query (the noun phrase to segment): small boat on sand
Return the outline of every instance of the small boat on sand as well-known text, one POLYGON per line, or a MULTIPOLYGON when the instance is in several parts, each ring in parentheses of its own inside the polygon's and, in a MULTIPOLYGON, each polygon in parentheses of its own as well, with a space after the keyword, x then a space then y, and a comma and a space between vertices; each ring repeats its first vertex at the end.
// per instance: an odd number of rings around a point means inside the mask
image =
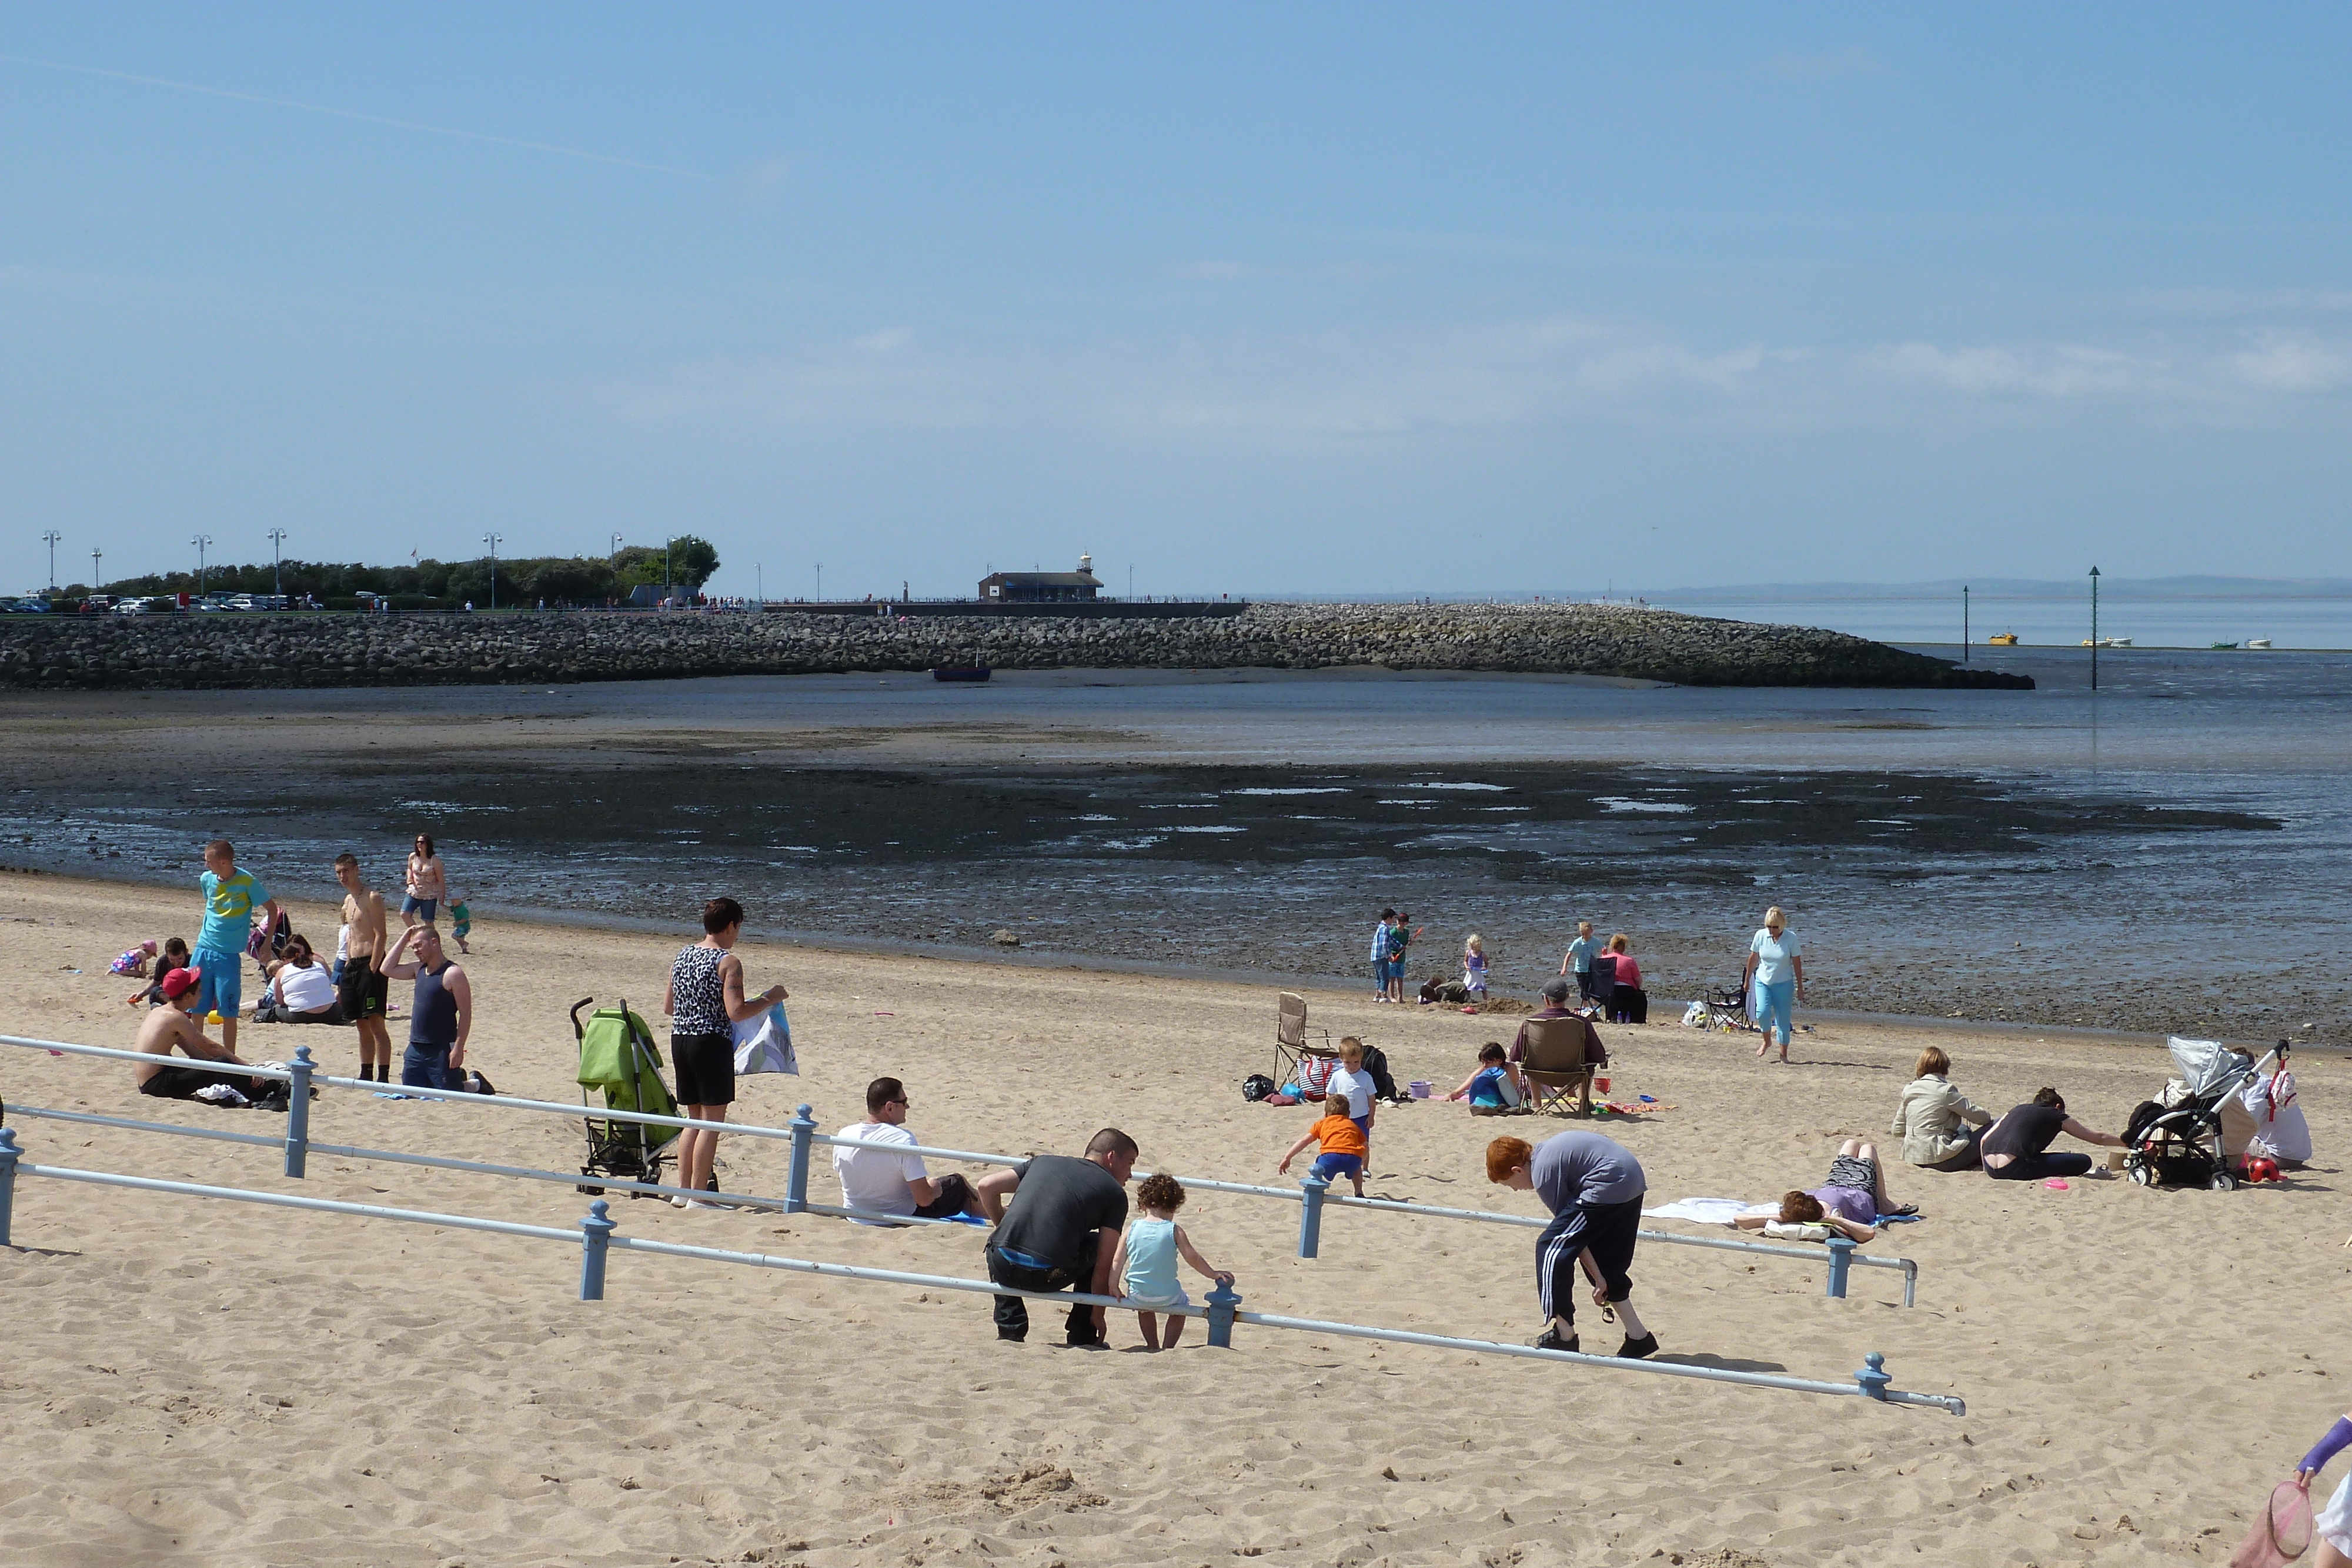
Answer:
POLYGON ((985 683, 991 678, 992 667, 982 664, 946 665, 931 667, 930 674, 934 681, 952 683, 985 683))

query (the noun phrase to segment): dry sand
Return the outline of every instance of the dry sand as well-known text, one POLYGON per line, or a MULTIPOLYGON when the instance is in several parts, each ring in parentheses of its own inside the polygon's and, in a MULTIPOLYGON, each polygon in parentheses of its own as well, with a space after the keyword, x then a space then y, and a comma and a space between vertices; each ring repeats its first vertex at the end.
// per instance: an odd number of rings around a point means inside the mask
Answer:
MULTIPOLYGON (((1635 1298, 1669 1354, 1842 1379, 1879 1349, 1901 1388, 1965 1396, 1968 1416, 1242 1327, 1234 1350, 1143 1354, 1117 1314, 1110 1354, 1064 1350, 1052 1316, 1020 1347, 994 1341, 985 1298, 615 1253, 606 1301, 575 1301, 577 1249, 545 1242, 26 1179, 17 1184, 14 1249, 1 1252, 0 1561, 9 1564, 1068 1563, 1858 1564, 2222 1562, 2263 1491, 2352 1398, 2326 1338, 2347 1265, 2332 1134, 2352 1082, 2340 1059, 2299 1064, 2321 1161, 2286 1187, 2154 1194, 2106 1177, 2057 1190, 1895 1170, 1895 1191, 1927 1214, 1870 1249, 1920 1260, 1919 1305, 1904 1311, 1893 1272, 1858 1270, 1853 1300, 1824 1301, 1819 1266, 1645 1244, 1635 1298)), ((740 1117, 777 1125, 805 1098, 828 1131, 857 1117, 867 1078, 905 1077, 919 1136, 953 1146, 1074 1152, 1107 1122, 1139 1138, 1147 1166, 1262 1182, 1307 1113, 1244 1104, 1237 1082, 1269 1064, 1273 995, 1236 985, 745 945, 749 978, 788 985, 805 1077, 746 1081, 740 1117)), ((2144 1043, 1828 1024, 1799 1042, 1796 1067, 1759 1067, 1748 1045, 1667 1025, 1609 1030, 1616 1095, 1648 1092, 1675 1109, 1607 1128, 1643 1158, 1654 1196, 1757 1196, 1818 1180, 1840 1136, 1880 1136, 1919 1046, 1944 1043, 1963 1090, 1997 1110, 2053 1082, 2085 1120, 2111 1126, 2167 1076, 2162 1050, 2144 1043)), ((1201 1193, 1183 1219, 1255 1309, 1484 1337, 1534 1331, 1531 1231, 1357 1211, 1330 1215, 1319 1261, 1295 1260, 1295 1207, 1201 1193)), ((105 962, 134 938, 189 929, 196 895, 14 875, 0 882, 0 1029, 88 1043, 128 1044, 134 1020, 105 962)), ((569 1100, 573 1048, 563 1009, 582 995, 657 1002, 672 940, 497 924, 477 932, 475 1058, 505 1092, 569 1100)), ((272 1150, 10 1118, 35 1161, 570 1227, 586 1202, 570 1188, 314 1154, 307 1182, 284 1180, 272 1150)), ((980 1232, 615 1203, 626 1233, 979 1278, 980 1232)), ((314 1110, 319 1140, 575 1169, 575 1122, 329 1091, 314 1110)), ((1478 1153, 1503 1124, 1433 1102, 1381 1113, 1370 1189, 1414 1200, 1537 1213, 1534 1198, 1485 1185, 1478 1153)), ((138 1098, 122 1066, 0 1049, 0 1093, 13 1101, 274 1134, 278 1118, 138 1098)), ((1481 1041, 1509 1025, 1312 992, 1316 1022, 1370 1034, 1404 1078, 1458 1082, 1481 1041)), ((307 1043, 340 1072, 357 1060, 349 1031, 247 1025, 240 1049, 257 1060, 307 1043)), ((728 1186, 781 1193, 783 1146, 736 1138, 722 1152, 728 1186)), ((331 942, 331 887, 299 889, 297 927, 331 942)), ((1586 1308, 1587 1345, 1614 1348, 1586 1308)))

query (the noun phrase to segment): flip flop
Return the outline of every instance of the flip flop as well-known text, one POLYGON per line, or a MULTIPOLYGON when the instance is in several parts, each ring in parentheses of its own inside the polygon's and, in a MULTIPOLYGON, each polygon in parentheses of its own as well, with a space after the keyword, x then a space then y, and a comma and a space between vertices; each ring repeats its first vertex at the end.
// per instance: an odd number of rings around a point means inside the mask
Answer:
POLYGON ((1916 1216, 1918 1212, 1917 1205, 1911 1203, 1906 1203, 1895 1207, 1894 1213, 1899 1216, 1916 1216))

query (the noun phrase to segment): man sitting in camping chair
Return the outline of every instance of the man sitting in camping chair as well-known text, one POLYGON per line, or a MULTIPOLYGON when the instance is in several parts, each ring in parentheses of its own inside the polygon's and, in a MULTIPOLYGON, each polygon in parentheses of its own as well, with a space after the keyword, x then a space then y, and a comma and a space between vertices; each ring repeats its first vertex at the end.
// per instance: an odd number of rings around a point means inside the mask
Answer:
POLYGON ((1580 1116, 1591 1115, 1591 1091, 1597 1063, 1601 1057, 1601 1042, 1591 1022, 1578 1016, 1528 1019, 1523 1028, 1524 1055, 1518 1070, 1529 1087, 1529 1109, 1536 1113, 1567 1113, 1570 1109, 1570 1093, 1575 1095, 1573 1112, 1580 1116))

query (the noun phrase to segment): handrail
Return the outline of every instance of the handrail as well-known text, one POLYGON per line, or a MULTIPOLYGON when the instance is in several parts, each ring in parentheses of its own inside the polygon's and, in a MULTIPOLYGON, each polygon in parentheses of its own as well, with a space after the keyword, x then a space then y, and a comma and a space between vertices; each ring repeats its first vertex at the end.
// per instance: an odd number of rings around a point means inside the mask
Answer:
MULTIPOLYGON (((799 1105, 793 1125, 781 1129, 751 1123, 715 1124, 688 1118, 404 1084, 398 1092, 415 1098, 583 1119, 704 1130, 789 1143, 793 1147, 789 1188, 783 1199, 696 1193, 684 1189, 595 1176, 580 1182, 669 1196, 700 1197, 793 1212, 835 1212, 831 1206, 813 1205, 807 1197, 807 1157, 814 1145, 874 1149, 1002 1166, 1018 1166, 1030 1157, 826 1134, 817 1131, 810 1105, 799 1105)), ((1319 1252, 1320 1209, 1327 1205, 1541 1228, 1549 1219, 1503 1213, 1327 1194, 1328 1183, 1309 1176, 1297 1190, 1180 1176, 1186 1187, 1303 1204, 1298 1256, 1310 1259, 1319 1252)), ((1832 1238, 1826 1252, 1643 1228, 1636 1233, 1644 1241, 1827 1262, 1829 1294, 1843 1298, 1850 1266, 1899 1270, 1904 1276, 1903 1305, 1915 1305, 1918 1266, 1915 1259, 1861 1256, 1844 1238, 1832 1238)), ((386 1084, 316 1072, 308 1063, 308 1046, 301 1046, 293 1071, 236 1066, 257 1075, 386 1093, 386 1084)), ((152 1061, 152 1053, 0 1034, 0 1044, 135 1062, 152 1061)), ((299 1176, 300 1152, 314 1146, 307 1139, 307 1103, 296 1113, 305 1124, 288 1127, 288 1175, 299 1176)), ((357 1156, 511 1175, 514 1169, 379 1152, 357 1156)), ((278 1141, 156 1124, 136 1124, 140 1129, 265 1144, 278 1141)), ((902 1222, 911 1217, 873 1214, 874 1218, 902 1222)), ((540 1179, 574 1179, 540 1172, 540 1179)))
MULTIPOLYGON (((883 1270, 618 1236, 605 1200, 596 1200, 575 1231, 464 1216, 24 1163, 13 1130, 0 1127, 0 1247, 8 1245, 16 1179, 28 1176, 443 1227, 579 1244, 583 1250, 580 1300, 602 1301, 609 1249, 839 1278, 1118 1310, 1137 1310, 1122 1298, 1088 1293, 1044 1291, 954 1277, 883 1270)), ((1645 1359, 1612 1357, 1372 1326, 1238 1311, 1241 1298, 1222 1281, 1202 1304, 1153 1309, 1172 1315, 1207 1318, 1211 1346, 1229 1349, 1235 1322, 1276 1330, 1339 1335, 1494 1355, 1592 1365, 1615 1370, 1940 1408, 1957 1416, 1966 1414, 1962 1398, 1893 1390, 1882 1354, 1873 1351, 1849 1384, 1645 1359)))

